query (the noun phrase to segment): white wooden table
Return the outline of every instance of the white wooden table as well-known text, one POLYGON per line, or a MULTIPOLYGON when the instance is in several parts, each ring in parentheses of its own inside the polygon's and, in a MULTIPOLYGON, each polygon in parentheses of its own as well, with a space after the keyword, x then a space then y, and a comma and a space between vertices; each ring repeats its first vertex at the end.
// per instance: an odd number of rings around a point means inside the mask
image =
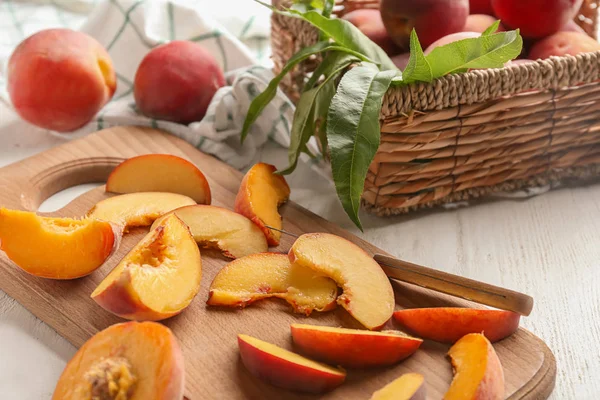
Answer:
MULTIPOLYGON (((557 190, 531 199, 517 201, 505 200, 454 210, 384 219, 364 214, 365 233, 359 233, 352 227, 338 203, 331 183, 310 169, 309 165, 301 165, 289 179, 292 190, 292 199, 310 210, 351 230, 383 249, 404 259, 528 293, 535 298, 535 307, 531 316, 523 320, 523 325, 546 341, 555 354, 558 364, 557 384, 552 399, 561 400, 590 400, 600 398, 600 253, 600 184, 582 188, 557 190)), ((39 400, 50 399, 55 383, 65 364, 76 349, 9 297, 0 291, 0 399, 5 400, 39 400)), ((0 167, 59 144, 63 141, 18 120, 15 115, 0 102, 0 167)), ((43 205, 44 212, 59 208, 69 200, 91 187, 68 190, 52 198, 43 205)), ((271 148, 262 152, 261 159, 282 166, 287 158, 284 150, 271 148)))

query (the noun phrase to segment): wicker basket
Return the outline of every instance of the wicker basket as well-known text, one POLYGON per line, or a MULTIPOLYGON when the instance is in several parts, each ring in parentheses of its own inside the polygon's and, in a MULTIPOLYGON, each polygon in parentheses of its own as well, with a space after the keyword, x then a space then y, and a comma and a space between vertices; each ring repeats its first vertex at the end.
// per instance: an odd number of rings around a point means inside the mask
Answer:
MULTIPOLYGON (((363 196, 363 206, 379 215, 399 214, 415 209, 451 202, 469 200, 493 193, 557 183, 591 181, 600 176, 600 51, 573 56, 559 57, 499 69, 474 71, 464 74, 447 76, 430 83, 391 88, 384 97, 381 115, 381 144, 369 171, 363 196)), ((319 35, 315 29, 301 20, 274 14, 272 18, 272 46, 276 73, 295 52, 316 42, 319 35)), ((297 99, 307 75, 314 68, 315 59, 299 66, 282 81, 282 87, 293 100, 297 99)), ((599 0, 585 0, 576 21, 591 35, 595 36, 599 0)), ((335 10, 337 16, 358 8, 377 8, 377 0, 341 0, 335 10)), ((274 0, 274 5, 289 5, 289 0, 274 0)))

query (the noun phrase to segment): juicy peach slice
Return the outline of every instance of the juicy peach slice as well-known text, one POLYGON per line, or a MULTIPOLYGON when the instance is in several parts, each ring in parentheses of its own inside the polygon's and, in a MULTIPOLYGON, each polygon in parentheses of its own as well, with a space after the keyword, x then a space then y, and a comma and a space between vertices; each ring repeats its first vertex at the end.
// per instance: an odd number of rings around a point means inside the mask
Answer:
POLYGON ((484 335, 475 333, 464 336, 451 347, 448 353, 455 372, 453 380, 449 389, 444 396, 444 400, 504 400, 504 375, 502 366, 492 345, 484 335))
POLYGON ((267 342, 240 333, 237 338, 242 361, 249 372, 273 385, 283 388, 308 393, 322 393, 333 389, 344 382, 346 375, 344 371, 311 360, 267 342))
POLYGON ((404 327, 418 336, 440 342, 453 343, 469 333, 482 333, 492 342, 503 339, 516 331, 519 327, 520 315, 514 312, 499 310, 442 307, 437 308, 424 308, 399 310, 394 313, 394 318, 404 327))
POLYGON ((205 205, 196 205, 179 208, 173 212, 185 223, 189 226, 196 243, 206 247, 215 247, 221 250, 226 257, 233 258, 238 258, 253 254, 266 252, 268 248, 266 238, 260 229, 248 219, 241 215, 220 207, 205 205))
POLYGON ((167 327, 155 322, 127 322, 113 325, 97 333, 82 346, 68 363, 59 379, 53 394, 52 400, 82 400, 101 399, 144 400, 182 400, 184 391, 184 361, 182 353, 174 335, 167 327))
POLYGON ((198 204, 211 204, 211 193, 209 185, 203 173, 192 163, 180 157, 167 154, 149 154, 131 158, 118 165, 111 173, 106 184, 106 191, 117 193, 150 192, 165 192, 176 193, 190 197, 198 204))
POLYGON ((100 267, 118 245, 119 235, 110 223, 93 219, 76 220, 67 218, 55 218, 41 217, 32 212, 17 211, 0 208, 0 247, 12 261, 25 271, 36 276, 54 279, 73 279, 87 275, 100 267))
POLYGON ((177 208, 196 204, 195 201, 188 197, 180 194, 156 192, 139 192, 115 196, 98 202, 88 213, 88 217, 99 219, 117 224, 123 226, 126 231, 129 227, 147 226, 151 225, 157 218, 177 208))
POLYGON ((426 400, 426 391, 424 383, 424 378, 421 374, 413 373, 407 373, 396 379, 373 394, 370 400, 426 400))
POLYGON ((282 298, 292 305, 296 312, 308 315, 314 310, 325 311, 333 309, 336 305, 337 289, 335 282, 328 278, 319 275, 310 269, 290 263, 286 254, 266 253, 260 253, 247 256, 233 261, 224 267, 215 277, 211 285, 207 304, 218 306, 244 307, 252 302, 262 299, 272 297, 282 298))
POLYGON ((187 227, 179 218, 171 214, 153 229, 109 274, 94 291, 91 296, 93 300, 108 311, 123 318, 137 320, 161 320, 178 314, 189 305, 199 290, 202 271, 202 266, 200 252, 187 227))
POLYGON ((393 312, 395 301, 392 287, 387 277, 379 265, 363 250, 352 242, 337 236, 325 233, 311 233, 300 236, 295 242, 289 252, 290 261, 312 269, 331 278, 342 288, 344 293, 337 300, 351 315, 369 329, 379 329, 389 320, 393 312))
POLYGON ((299 349, 301 353, 318 360, 331 364, 354 368, 363 368, 393 365, 413 354, 419 347, 423 341, 406 335, 398 331, 391 331, 375 332, 362 330, 300 324, 291 324, 291 331, 295 347, 299 349))
POLYGON ((244 177, 236 197, 234 210, 250 219, 260 227, 266 235, 269 245, 275 246, 279 245, 281 233, 279 231, 267 228, 267 225, 276 229, 282 230, 282 219, 278 212, 278 207, 289 199, 290 193, 290 189, 284 177, 280 175, 275 174, 276 169, 273 165, 262 163, 258 163, 249 170, 244 177))

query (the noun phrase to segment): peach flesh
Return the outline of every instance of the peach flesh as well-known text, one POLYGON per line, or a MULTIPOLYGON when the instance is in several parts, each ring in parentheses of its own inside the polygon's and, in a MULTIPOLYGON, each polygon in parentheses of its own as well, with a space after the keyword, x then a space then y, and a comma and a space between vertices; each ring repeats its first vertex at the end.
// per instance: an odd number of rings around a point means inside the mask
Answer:
POLYGON ((211 193, 209 184, 204 175, 194 164, 180 157, 168 154, 149 154, 131 158, 118 165, 111 173, 106 184, 106 191, 117 193, 148 192, 164 192, 175 193, 190 197, 198 204, 211 204, 211 193))
POLYGON ((290 189, 284 177, 280 175, 275 174, 276 169, 273 165, 262 163, 258 163, 251 168, 245 175, 242 181, 235 200, 234 211, 252 220, 255 224, 262 229, 270 246, 275 246, 279 245, 281 235, 282 223, 282 218, 278 212, 278 207, 289 199, 290 193, 290 189), (268 226, 276 228, 271 230, 268 226))
POLYGON ((314 272, 308 268, 297 265, 290 264, 287 255, 271 253, 259 253, 236 259, 225 266, 215 277, 209 289, 209 297, 207 304, 217 306, 244 307, 258 300, 273 297, 282 298, 292 305, 295 312, 302 313, 308 315, 313 311, 327 311, 335 308, 338 289, 335 282, 314 272))
POLYGON ((170 214, 135 246, 95 289, 91 296, 94 301, 108 311, 123 318, 135 320, 149 320, 156 321, 171 317, 183 311, 192 301, 199 291, 202 272, 202 264, 199 250, 187 226, 173 214, 170 214))
POLYGON ((40 217, 31 212, 11 210, 0 208, 0 247, 12 261, 25 271, 36 276, 54 279, 72 279, 81 277, 89 274, 101 266, 117 246, 120 238, 118 229, 107 222, 91 219, 76 220, 67 218, 40 217))

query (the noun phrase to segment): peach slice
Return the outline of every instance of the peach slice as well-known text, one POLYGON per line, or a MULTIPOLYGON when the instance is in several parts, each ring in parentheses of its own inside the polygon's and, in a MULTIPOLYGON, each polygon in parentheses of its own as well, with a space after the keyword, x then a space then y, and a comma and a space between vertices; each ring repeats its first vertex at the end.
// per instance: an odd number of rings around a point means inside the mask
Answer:
POLYGON ((455 343, 448 352, 454 371, 454 378, 449 389, 444 396, 444 400, 504 400, 504 375, 502 366, 492 345, 483 334, 472 333, 465 336, 455 343))
POLYGON ((308 315, 314 310, 325 311, 335 308, 337 295, 337 285, 330 279, 319 275, 311 269, 290 263, 286 254, 260 253, 247 256, 233 261, 224 267, 215 277, 210 287, 209 298, 206 304, 218 306, 243 307, 257 300, 272 297, 282 298, 292 305, 296 312, 308 315))
POLYGON ((209 184, 204 175, 194 164, 180 157, 167 154, 149 154, 131 158, 123 162, 114 169, 107 180, 106 187, 106 192, 122 193, 145 192, 165 192, 181 194, 189 197, 199 204, 211 204, 211 193, 209 184))
POLYGON ((440 342, 453 343, 469 333, 483 333, 492 343, 505 338, 515 332, 519 328, 520 315, 511 311, 484 309, 441 307, 437 308, 426 308, 399 310, 394 313, 394 319, 411 332, 420 337, 440 342))
POLYGON ((398 331, 391 331, 375 332, 362 330, 300 324, 291 324, 291 332, 295 346, 299 349, 301 353, 318 360, 331 364, 354 368, 363 368, 393 365, 413 354, 419 347, 423 341, 420 339, 408 336, 398 331))
POLYGON ((91 296, 94 301, 108 311, 123 318, 135 320, 161 320, 177 314, 187 307, 199 291, 202 272, 202 266, 200 252, 187 227, 177 216, 171 214, 159 224, 135 246, 95 289, 91 296))
POLYGON ((126 322, 113 325, 99 332, 87 341, 67 364, 59 379, 51 400, 79 400, 102 399, 143 400, 183 400, 185 377, 183 355, 175 337, 169 328, 154 322, 126 322))
POLYGON ((379 265, 363 250, 352 242, 337 236, 325 233, 309 233, 301 236, 296 240, 289 252, 290 262, 306 266, 331 278, 342 288, 344 293, 337 300, 352 316, 369 329, 379 329, 389 320, 393 312, 395 301, 392 287, 387 277, 379 265))
POLYGON ((0 250, 4 251, 8 257, 23 270, 36 276, 54 279, 72 279, 84 276, 89 274, 101 266, 118 245, 120 237, 117 231, 110 223, 93 219, 78 220, 66 218, 59 218, 41 217, 32 212, 19 211, 0 208, 0 250))
POLYGON ((177 208, 196 204, 195 201, 188 197, 180 194, 155 192, 139 192, 115 196, 98 202, 88 213, 88 217, 99 219, 117 224, 123 226, 126 231, 129 227, 147 226, 151 225, 157 218, 177 208))
POLYGON ((370 400, 426 400, 426 391, 424 383, 424 378, 421 374, 413 373, 404 374, 373 394, 370 400))
POLYGON ((173 212, 185 223, 189 226, 196 242, 205 247, 215 247, 221 250, 225 256, 234 259, 257 253, 262 253, 268 250, 267 241, 262 231, 252 221, 241 215, 221 207, 206 205, 195 205, 179 208, 173 212))
POLYGON ((284 177, 280 175, 275 174, 276 169, 273 165, 262 163, 258 163, 251 168, 246 174, 243 179, 235 200, 234 210, 250 219, 262 229, 266 236, 269 245, 275 246, 279 245, 281 233, 279 231, 267 228, 267 225, 276 229, 282 230, 282 219, 278 212, 278 207, 289 199, 290 193, 290 189, 284 177))
POLYGON ((247 335, 239 334, 238 339, 240 354, 243 363, 249 372, 275 386, 296 391, 310 393, 321 393, 332 390, 344 382, 346 375, 345 371, 328 366, 311 360, 272 344, 247 335))

